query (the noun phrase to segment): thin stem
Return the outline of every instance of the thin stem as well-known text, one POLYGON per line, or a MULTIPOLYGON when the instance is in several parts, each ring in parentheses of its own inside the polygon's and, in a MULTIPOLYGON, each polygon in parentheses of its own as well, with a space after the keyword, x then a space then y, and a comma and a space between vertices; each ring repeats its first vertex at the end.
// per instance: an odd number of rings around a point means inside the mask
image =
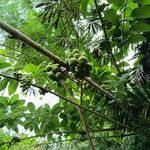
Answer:
POLYGON ((99 18, 101 22, 102 28, 104 33, 105 39, 107 42, 109 49, 108 47, 108 51, 107 49, 109 55, 111 56, 113 63, 119 74, 120 76, 121 72, 116 62, 116 60, 112 52, 112 48, 110 43, 109 38, 107 34, 104 22, 102 17, 101 12, 98 6, 97 0, 94 0, 95 6, 97 10, 99 17, 99 18))
MULTIPOLYGON (((40 86, 33 84, 31 84, 32 86, 44 91, 52 94, 66 101, 67 102, 68 102, 73 105, 76 106, 77 106, 91 113, 92 114, 96 115, 97 117, 101 118, 110 122, 121 126, 122 127, 124 127, 130 129, 134 131, 134 129, 133 128, 123 124, 119 122, 112 119, 106 117, 96 112, 91 110, 84 106, 78 104, 66 98, 59 94, 49 90, 40 86)), ((22 81, 22 80, 12 77, 2 74, 0 74, 0 76, 12 79, 18 81, 22 81)))
MULTIPOLYGON (((76 107, 79 113, 80 118, 83 123, 85 131, 89 140, 90 145, 92 150, 96 150, 95 149, 92 139, 91 141, 91 137, 88 131, 88 126, 83 116, 82 110, 83 109, 77 106, 76 107)), ((65 83, 62 81, 62 85, 63 85, 71 100, 74 101, 74 99, 72 95, 70 93, 65 83)))

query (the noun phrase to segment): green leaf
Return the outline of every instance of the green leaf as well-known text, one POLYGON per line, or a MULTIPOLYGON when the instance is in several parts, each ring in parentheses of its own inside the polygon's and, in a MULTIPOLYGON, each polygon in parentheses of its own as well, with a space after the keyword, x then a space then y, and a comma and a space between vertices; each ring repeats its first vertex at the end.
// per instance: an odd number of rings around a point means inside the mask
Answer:
POLYGON ((122 6, 125 2, 125 0, 108 0, 108 2, 117 6, 122 6))
POLYGON ((19 100, 19 96, 20 95, 16 94, 14 95, 9 99, 11 100, 9 100, 11 105, 15 103, 15 102, 19 100))
POLYGON ((40 71, 39 66, 37 66, 33 64, 28 64, 24 67, 23 71, 28 73, 35 74, 39 73, 40 71))
POLYGON ((150 16, 150 6, 143 6, 136 8, 132 11, 131 16, 137 18, 149 18, 150 16))
POLYGON ((119 19, 120 19, 119 15, 117 15, 115 10, 113 9, 107 9, 104 13, 104 18, 108 21, 115 25, 117 25, 119 23, 119 19))
POLYGON ((131 30, 138 32, 146 32, 150 31, 150 25, 146 23, 141 21, 138 21, 131 26, 131 30))
POLYGON ((27 107, 30 112, 34 112, 35 110, 35 105, 31 102, 30 101, 27 105, 27 107))
POLYGON ((81 0, 81 4, 80 7, 84 15, 85 17, 87 13, 87 11, 88 1, 90 0, 81 0))
POLYGON ((139 43, 138 42, 146 40, 144 36, 140 34, 134 34, 130 35, 128 39, 128 43, 133 43, 131 44, 135 43, 139 43))
POLYGON ((10 64, 2 61, 0 61, 0 69, 2 69, 6 68, 10 66, 10 64))
POLYGON ((0 91, 4 90, 6 87, 9 81, 9 79, 6 79, 6 78, 0 81, 0 91))
POLYGON ((0 96, 0 104, 4 105, 2 106, 7 106, 8 104, 8 99, 6 97, 0 96))
POLYGON ((14 80, 12 80, 9 82, 8 91, 9 95, 10 95, 16 92, 18 85, 18 81, 14 80))
POLYGON ((71 122, 69 126, 70 126, 70 129, 74 131, 77 130, 77 127, 75 123, 73 122, 71 122))
POLYGON ((144 4, 145 5, 149 5, 150 4, 150 0, 133 0, 134 3, 144 4))

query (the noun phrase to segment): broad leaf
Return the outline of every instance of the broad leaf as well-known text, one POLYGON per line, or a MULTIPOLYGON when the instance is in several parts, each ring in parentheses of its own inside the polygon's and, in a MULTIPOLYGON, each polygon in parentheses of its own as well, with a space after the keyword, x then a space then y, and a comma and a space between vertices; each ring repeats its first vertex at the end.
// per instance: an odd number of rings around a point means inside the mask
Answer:
POLYGON ((4 90, 6 87, 9 81, 10 80, 6 78, 0 81, 0 91, 4 90))
POLYGON ((144 23, 146 22, 138 21, 131 26, 131 30, 138 32, 146 32, 150 31, 150 24, 144 23))
POLYGON ((122 6, 125 2, 125 0, 108 0, 108 2, 117 6, 122 6))
POLYGON ((138 43, 138 42, 146 40, 144 36, 140 34, 131 34, 133 35, 129 36, 128 41, 128 43, 138 43))
POLYGON ((139 7, 133 10, 131 15, 136 18, 149 18, 150 16, 150 6, 143 6, 139 7))
POLYGON ((4 105, 2 106, 7 106, 8 104, 8 99, 6 97, 0 96, 0 104, 4 105))
POLYGON ((10 95, 16 92, 18 85, 19 84, 18 81, 14 80, 12 80, 9 82, 8 91, 9 95, 10 95))
POLYGON ((149 5, 150 4, 150 0, 133 0, 134 3, 144 4, 145 5, 149 5))
POLYGON ((119 15, 117 15, 115 10, 113 9, 109 9, 105 11, 104 14, 104 18, 108 21, 115 25, 117 25, 119 22, 119 17, 120 19, 119 15))
POLYGON ((30 112, 34 112, 35 110, 35 105, 31 102, 30 101, 27 105, 27 107, 30 112))

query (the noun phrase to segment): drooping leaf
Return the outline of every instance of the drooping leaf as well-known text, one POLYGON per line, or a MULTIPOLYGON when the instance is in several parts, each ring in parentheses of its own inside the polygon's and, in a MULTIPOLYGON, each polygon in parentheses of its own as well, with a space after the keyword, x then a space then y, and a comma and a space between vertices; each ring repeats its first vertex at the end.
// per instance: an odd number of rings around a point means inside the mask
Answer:
POLYGON ((10 80, 6 78, 0 81, 0 91, 4 90, 6 87, 9 81, 10 80))
POLYGON ((108 2, 117 6, 122 6, 125 2, 125 0, 108 0, 108 2))
POLYGON ((0 104, 4 105, 2 106, 7 106, 8 104, 8 99, 6 97, 0 96, 0 104))
POLYGON ((9 95, 10 95, 16 92, 18 85, 19 84, 18 81, 14 80, 12 80, 9 82, 8 91, 9 95))
POLYGON ((35 110, 35 105, 31 102, 30 101, 27 105, 27 107, 30 112, 34 112, 35 110))
POLYGON ((150 0, 133 0, 134 3, 144 4, 145 5, 149 5, 150 4, 150 0))
POLYGON ((29 73, 34 74, 38 74, 36 73, 40 72, 39 68, 40 67, 33 64, 28 64, 24 67, 23 71, 29 73))
POLYGON ((17 101, 19 100, 19 96, 20 95, 16 94, 12 96, 9 101, 10 101, 11 106, 12 105, 17 101))
POLYGON ((104 18, 108 21, 115 25, 117 25, 119 22, 119 17, 120 19, 119 15, 117 15, 115 10, 113 9, 107 9, 104 13, 104 18))
POLYGON ((138 21, 131 26, 131 30, 138 32, 146 32, 150 31, 150 24, 144 23, 146 22, 138 21))
POLYGON ((133 34, 131 35, 130 35, 128 39, 128 43, 138 43, 138 42, 146 40, 144 36, 140 34, 133 34))
POLYGON ((85 17, 87 13, 87 8, 89 0, 81 0, 81 4, 80 7, 84 15, 85 17))
POLYGON ((5 68, 10 67, 10 64, 4 61, 0 60, 0 69, 4 69, 5 68))
POLYGON ((131 15, 136 18, 149 18, 150 16, 150 6, 148 5, 149 6, 146 5, 144 6, 143 6, 136 8, 133 10, 131 15))

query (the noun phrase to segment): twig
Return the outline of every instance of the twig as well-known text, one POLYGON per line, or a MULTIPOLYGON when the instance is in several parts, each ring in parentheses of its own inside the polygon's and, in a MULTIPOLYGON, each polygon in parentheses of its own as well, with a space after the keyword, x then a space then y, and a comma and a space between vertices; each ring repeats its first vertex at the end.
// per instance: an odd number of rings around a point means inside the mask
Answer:
MULTIPOLYGON (((83 109, 77 106, 76 107, 79 113, 80 118, 83 123, 85 131, 87 136, 92 150, 96 150, 95 149, 92 139, 91 141, 91 137, 88 131, 88 126, 83 116, 82 110, 83 109)), ((72 95, 70 93, 65 83, 62 81, 62 85, 63 85, 71 100, 74 101, 74 99, 72 95)), ((81 97, 81 99, 82 99, 82 98, 81 97)))
MULTIPOLYGON (((96 112, 91 110, 84 106, 78 104, 66 98, 59 94, 49 90, 40 86, 33 84, 31 84, 32 86, 42 90, 46 92, 50 93, 68 102, 73 105, 77 106, 91 113, 92 114, 96 115, 97 117, 101 118, 110 122, 121 126, 132 130, 134 131, 134 129, 133 128, 123 124, 119 122, 112 119, 106 117, 96 112)), ((22 80, 12 77, 2 74, 0 74, 0 76, 12 79, 18 81, 22 81, 22 80)))
MULTIPOLYGON (((46 145, 58 143, 65 142, 79 140, 77 141, 85 140, 89 140, 86 138, 73 138, 75 139, 70 139, 59 141, 54 141, 50 143, 44 143, 46 142, 38 144, 37 145, 37 146, 44 145, 46 145)), ((93 139, 98 139, 107 138, 122 137, 131 136, 136 134, 132 133, 129 133, 131 134, 123 134, 119 135, 107 136, 102 136, 90 137, 93 139)), ((32 138, 41 137, 41 136, 30 136, 32 137, 22 138, 16 137, 17 141, 15 142, 14 143, 14 144, 20 142, 24 140, 27 140, 32 138)), ((2 146, 6 144, 11 144, 13 140, 13 137, 11 141, 9 141, 1 143, 0 142, 0 146, 2 146)), ((44 136, 48 135, 46 134, 44 135, 43 136, 44 136)))
POLYGON ((116 60, 112 52, 112 48, 107 34, 104 22, 102 17, 101 12, 98 6, 97 0, 94 0, 95 6, 97 10, 99 16, 100 22, 101 20, 102 29, 104 33, 105 38, 107 42, 109 49, 108 47, 108 52, 110 55, 112 59, 113 63, 119 74, 120 76, 121 72, 116 62, 116 60))

